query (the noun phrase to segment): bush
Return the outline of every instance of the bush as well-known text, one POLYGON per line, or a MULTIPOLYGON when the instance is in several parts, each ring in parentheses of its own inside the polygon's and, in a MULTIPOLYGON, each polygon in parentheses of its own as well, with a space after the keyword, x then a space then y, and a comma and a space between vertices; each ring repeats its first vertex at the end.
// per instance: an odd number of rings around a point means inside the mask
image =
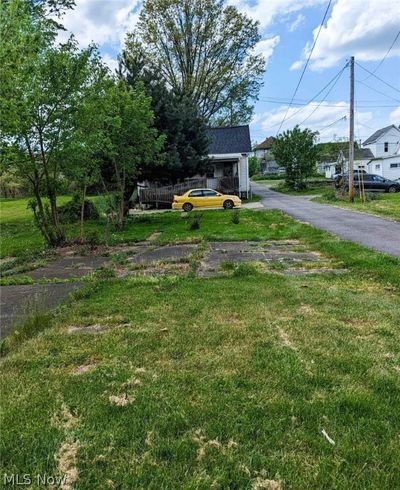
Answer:
POLYGON ((274 174, 268 173, 264 174, 258 174, 251 177, 251 180, 255 181, 264 180, 280 180, 285 179, 285 174, 280 174, 272 173, 274 174))
MULTIPOLYGON (((81 200, 79 195, 74 195, 70 201, 63 205, 58 208, 59 216, 61 223, 67 224, 75 222, 80 220, 81 214, 81 200)), ((99 214, 94 204, 90 200, 85 200, 84 205, 84 220, 93 219, 99 219, 99 214)))
POLYGON ((236 209, 234 209, 231 218, 231 222, 234 224, 239 224, 240 222, 240 210, 236 209))
POLYGON ((203 214, 194 214, 192 218, 190 219, 188 229, 191 231, 200 229, 201 219, 202 221, 203 214))

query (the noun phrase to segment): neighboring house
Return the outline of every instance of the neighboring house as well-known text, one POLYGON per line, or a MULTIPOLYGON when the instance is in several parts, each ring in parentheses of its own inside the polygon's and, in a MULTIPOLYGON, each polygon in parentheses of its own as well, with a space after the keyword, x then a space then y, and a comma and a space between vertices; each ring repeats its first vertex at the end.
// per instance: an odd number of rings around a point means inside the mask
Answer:
POLYGON ((220 190, 224 192, 235 192, 242 198, 247 198, 250 190, 248 159, 251 149, 250 133, 248 124, 243 126, 208 128, 209 146, 209 154, 210 164, 207 171, 207 187, 220 190))
MULTIPOLYGON (((318 166, 320 173, 324 173, 326 178, 331 178, 338 173, 348 171, 349 151, 348 149, 346 150, 339 150, 335 158, 331 158, 332 161, 320 162, 318 166)), ((368 171, 367 166, 370 161, 374 156, 369 149, 355 148, 354 153, 354 169, 364 170, 368 171)))
MULTIPOLYGON (((362 143, 362 148, 355 147, 354 156, 354 169, 362 169, 371 174, 376 174, 392 180, 400 178, 400 130, 396 125, 391 125, 377 131, 362 143)), ((328 179, 336 173, 348 170, 348 149, 340 149, 337 154, 327 158, 318 165, 320 172, 325 174, 328 179)))
POLYGON ((284 168, 280 167, 277 163, 272 154, 272 148, 275 138, 271 136, 266 138, 265 140, 253 148, 253 155, 257 157, 260 163, 260 171, 262 174, 271 173, 280 173, 284 172, 284 168))
POLYGON ((248 198, 250 191, 250 185, 248 159, 251 149, 249 126, 244 124, 243 126, 208 128, 209 149, 207 170, 205 174, 185 178, 173 185, 160 185, 156 182, 142 182, 138 184, 138 196, 140 204, 157 205, 167 205, 171 203, 174 194, 182 194, 190 189, 208 187, 229 194, 235 194, 244 199, 248 198))
POLYGON ((390 156, 395 154, 398 149, 400 142, 400 130, 396 125, 392 125, 381 129, 377 131, 366 140, 362 143, 362 147, 370 149, 375 158, 384 157, 390 156))
POLYGON ((394 125, 390 125, 377 131, 365 141, 363 143, 363 147, 371 150, 374 156, 368 164, 367 171, 372 174, 376 174, 391 180, 394 180, 400 178, 400 128, 394 125))

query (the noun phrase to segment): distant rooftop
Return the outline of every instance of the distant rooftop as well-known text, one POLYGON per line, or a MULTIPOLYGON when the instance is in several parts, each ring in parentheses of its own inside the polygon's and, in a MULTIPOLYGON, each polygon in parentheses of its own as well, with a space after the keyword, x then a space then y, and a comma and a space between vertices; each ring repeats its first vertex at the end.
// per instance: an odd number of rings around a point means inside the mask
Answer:
POLYGON ((389 129, 394 128, 398 130, 400 129, 395 125, 391 125, 389 126, 388 126, 378 130, 374 133, 366 140, 363 142, 363 146, 372 144, 376 142, 380 137, 386 133, 389 129))
POLYGON ((256 146, 255 145, 254 150, 267 150, 271 149, 276 138, 272 137, 274 136, 269 136, 271 137, 268 137, 262 142, 256 146))
POLYGON ((219 154, 242 153, 251 153, 251 148, 250 133, 248 124, 241 126, 208 128, 209 146, 209 154, 219 154))
MULTIPOLYGON (((357 160, 365 160, 374 158, 374 156, 371 150, 366 148, 355 148, 354 151, 354 159, 357 160)), ((349 158, 349 151, 347 148, 346 150, 342 150, 344 158, 347 159, 349 158)))

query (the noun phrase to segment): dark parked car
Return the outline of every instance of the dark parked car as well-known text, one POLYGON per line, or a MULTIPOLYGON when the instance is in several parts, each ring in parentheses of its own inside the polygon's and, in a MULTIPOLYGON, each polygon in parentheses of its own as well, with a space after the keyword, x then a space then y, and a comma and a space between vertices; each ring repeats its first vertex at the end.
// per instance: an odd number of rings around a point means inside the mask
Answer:
MULTIPOLYGON (((370 192, 400 192, 400 183, 395 181, 390 180, 378 175, 372 174, 364 174, 360 175, 355 173, 354 176, 354 186, 358 189, 363 181, 365 191, 370 192)), ((348 185, 348 176, 343 176, 343 183, 346 188, 348 185)))

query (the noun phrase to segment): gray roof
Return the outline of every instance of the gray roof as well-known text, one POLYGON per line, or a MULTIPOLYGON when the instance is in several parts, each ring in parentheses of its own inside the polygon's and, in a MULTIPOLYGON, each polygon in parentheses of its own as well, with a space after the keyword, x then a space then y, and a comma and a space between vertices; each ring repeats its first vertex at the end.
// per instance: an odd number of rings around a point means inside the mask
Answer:
MULTIPOLYGON (((357 160, 363 160, 370 159, 374 158, 374 155, 370 149, 362 148, 355 148, 354 151, 354 159, 357 160)), ((342 151, 345 158, 348 159, 349 157, 349 151, 348 149, 342 151)))
POLYGON ((241 153, 251 153, 251 145, 249 128, 248 124, 243 126, 225 127, 208 128, 209 148, 209 154, 218 154, 241 153))
POLYGON ((372 144, 378 140, 376 139, 378 139, 390 129, 393 128, 398 129, 396 125, 391 125, 389 126, 388 126, 378 130, 374 133, 366 140, 363 142, 363 146, 372 144))
POLYGON ((268 149, 272 149, 273 143, 275 142, 276 138, 275 139, 272 135, 271 137, 267 137, 263 142, 254 147, 254 150, 268 149))

